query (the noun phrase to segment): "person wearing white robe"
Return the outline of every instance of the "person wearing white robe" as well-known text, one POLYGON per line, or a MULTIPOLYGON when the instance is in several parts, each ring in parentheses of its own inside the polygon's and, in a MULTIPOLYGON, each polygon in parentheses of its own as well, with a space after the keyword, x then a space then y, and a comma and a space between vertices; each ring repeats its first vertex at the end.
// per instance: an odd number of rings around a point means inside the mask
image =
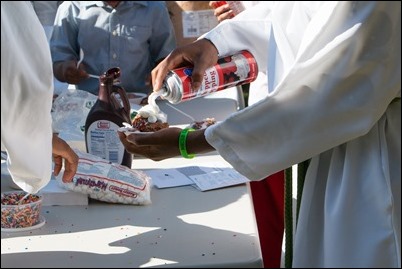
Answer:
MULTIPOLYGON (((279 268, 282 256, 284 252, 282 249, 283 245, 284 221, 285 188, 285 171, 280 171, 260 181, 253 181, 248 184, 250 195, 253 202, 254 213, 258 230, 258 234, 262 258, 264 267, 271 268, 279 268)), ((214 8, 214 15, 219 22, 234 18, 239 10, 243 11, 247 9, 260 4, 269 5, 273 5, 275 1, 244 1, 230 2, 214 1, 210 1, 208 5, 214 8), (235 6, 231 5, 235 2, 235 6)), ((252 82, 242 86, 244 91, 246 91, 247 102, 244 104, 251 105, 259 101, 268 95, 268 83, 266 71, 260 69, 256 79, 252 82)), ((297 205, 297 199, 293 199, 296 207, 297 205)))
POLYGON ((7 167, 13 180, 18 187, 29 193, 36 193, 48 183, 51 178, 52 168, 52 153, 55 165, 54 170, 55 176, 61 171, 64 160, 65 170, 62 181, 71 181, 77 169, 78 163, 78 157, 65 141, 52 132, 52 125, 51 110, 53 94, 53 76, 51 56, 44 30, 38 19, 30 2, 1 1, 1 150, 7 152, 7 167))
MULTIPOLYGON (((311 158, 307 172, 293 247, 293 267, 374 267, 401 268, 401 13, 401 2, 334 1, 330 2, 277 2, 271 7, 256 6, 241 13, 231 20, 224 21, 191 45, 176 49, 152 71, 153 90, 160 90, 167 72, 185 62, 194 64, 192 76, 194 89, 199 89, 206 68, 216 63, 218 56, 229 55, 244 49, 250 50, 257 60, 260 69, 268 71, 269 96, 205 130, 188 132, 187 149, 189 155, 215 150, 239 172, 252 180, 260 180, 276 172, 311 158)), ((178 139, 181 129, 172 127, 147 135, 130 134, 127 138, 120 132, 120 138, 128 151, 158 160, 180 155, 178 139)))

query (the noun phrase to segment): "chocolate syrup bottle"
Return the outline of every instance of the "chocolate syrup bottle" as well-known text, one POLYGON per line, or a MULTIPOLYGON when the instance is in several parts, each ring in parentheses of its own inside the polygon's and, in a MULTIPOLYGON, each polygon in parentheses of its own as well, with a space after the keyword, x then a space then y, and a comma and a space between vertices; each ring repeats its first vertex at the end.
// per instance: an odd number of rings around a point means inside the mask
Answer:
POLYGON ((117 129, 123 126, 123 122, 131 123, 130 116, 130 105, 125 90, 121 87, 114 84, 120 76, 120 68, 116 67, 110 69, 99 77, 99 91, 98 98, 88 114, 85 125, 85 137, 86 151, 91 154, 98 156, 111 162, 121 164, 131 168, 132 159, 132 155, 126 151, 117 134, 117 129))

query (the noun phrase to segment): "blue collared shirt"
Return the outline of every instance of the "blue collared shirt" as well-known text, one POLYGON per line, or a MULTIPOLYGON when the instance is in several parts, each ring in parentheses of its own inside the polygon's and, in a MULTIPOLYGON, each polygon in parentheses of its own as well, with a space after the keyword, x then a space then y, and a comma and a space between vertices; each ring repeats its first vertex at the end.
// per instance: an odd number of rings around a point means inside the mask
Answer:
MULTIPOLYGON (((122 1, 115 9, 101 1, 65 1, 60 6, 57 13, 53 32, 50 43, 53 62, 72 60, 78 60, 80 48, 84 51, 84 58, 83 63, 88 74, 100 75, 112 67, 121 67, 120 85, 128 92, 143 92, 148 94, 151 90, 151 86, 144 83, 157 62, 168 55, 176 46, 174 30, 166 5, 161 1, 122 1)), ((90 78, 77 85, 78 89, 98 94, 99 79, 90 78)))

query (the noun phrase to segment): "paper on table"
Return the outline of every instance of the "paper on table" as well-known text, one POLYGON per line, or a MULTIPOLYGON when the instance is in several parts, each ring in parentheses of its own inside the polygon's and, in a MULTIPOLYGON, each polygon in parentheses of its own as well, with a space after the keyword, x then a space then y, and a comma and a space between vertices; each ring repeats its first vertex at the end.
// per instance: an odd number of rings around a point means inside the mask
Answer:
POLYGON ((191 185, 195 185, 196 188, 203 191, 226 187, 240 184, 248 182, 248 179, 240 174, 232 168, 224 167, 226 168, 216 167, 212 165, 211 167, 203 166, 189 166, 172 169, 156 169, 145 171, 152 179, 153 184, 158 188, 165 188, 191 185))
POLYGON ((144 170, 145 173, 152 178, 152 184, 158 188, 163 188, 176 187, 194 184, 191 180, 191 179, 185 176, 180 172, 176 169, 157 169, 153 170, 144 170))
POLYGON ((248 179, 236 171, 232 168, 220 168, 221 171, 213 171, 209 173, 189 176, 196 185, 199 190, 204 191, 236 185, 245 183, 250 181, 248 179))

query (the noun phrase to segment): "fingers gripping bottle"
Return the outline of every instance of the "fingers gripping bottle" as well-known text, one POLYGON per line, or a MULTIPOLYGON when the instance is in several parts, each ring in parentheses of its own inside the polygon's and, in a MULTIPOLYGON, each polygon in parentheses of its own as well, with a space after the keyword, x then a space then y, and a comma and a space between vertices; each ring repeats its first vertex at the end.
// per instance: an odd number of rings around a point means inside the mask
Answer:
POLYGON ((113 84, 120 76, 120 68, 115 67, 110 69, 99 77, 99 91, 98 98, 94 105, 89 112, 85 124, 85 137, 86 151, 91 154, 98 156, 111 162, 121 164, 131 168, 132 155, 126 151, 118 136, 117 132, 118 128, 122 127, 124 122, 130 123, 130 105, 125 90, 121 87, 113 84))

